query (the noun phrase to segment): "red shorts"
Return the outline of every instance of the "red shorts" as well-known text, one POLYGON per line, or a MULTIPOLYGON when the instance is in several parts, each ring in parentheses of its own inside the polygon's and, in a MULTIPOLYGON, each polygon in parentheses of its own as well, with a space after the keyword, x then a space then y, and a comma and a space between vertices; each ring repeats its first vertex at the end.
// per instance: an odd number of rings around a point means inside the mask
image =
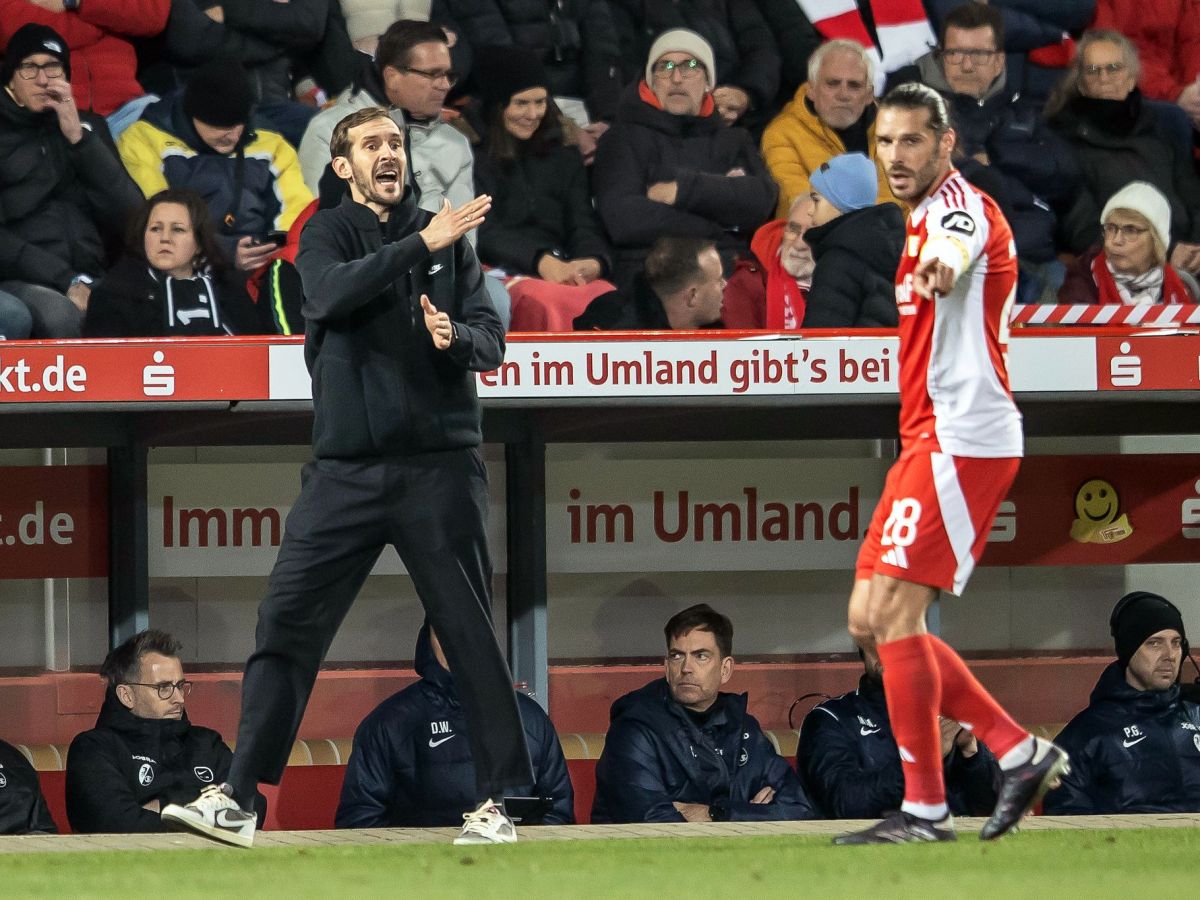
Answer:
POLYGON ((941 452, 918 451, 902 455, 890 470, 856 563, 856 579, 867 579, 876 573, 961 594, 983 549, 998 510, 1017 474, 1020 458, 955 457, 941 452))

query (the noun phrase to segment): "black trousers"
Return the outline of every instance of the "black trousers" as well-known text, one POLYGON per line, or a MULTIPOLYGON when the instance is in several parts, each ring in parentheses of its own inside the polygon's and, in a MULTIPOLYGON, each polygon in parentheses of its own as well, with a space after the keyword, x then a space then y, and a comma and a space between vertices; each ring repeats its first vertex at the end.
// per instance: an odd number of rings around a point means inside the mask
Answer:
POLYGON ((479 798, 502 799, 506 790, 533 783, 530 760, 509 671, 496 640, 490 616, 491 566, 485 527, 488 506, 487 475, 477 448, 464 449, 369 461, 315 460, 304 467, 300 496, 287 519, 281 546, 258 617, 255 650, 247 664, 243 681, 241 721, 229 780, 241 803, 259 781, 275 784, 280 780, 320 666, 341 623, 385 545, 392 544, 399 553, 446 654, 467 721, 468 735, 477 773, 479 798))

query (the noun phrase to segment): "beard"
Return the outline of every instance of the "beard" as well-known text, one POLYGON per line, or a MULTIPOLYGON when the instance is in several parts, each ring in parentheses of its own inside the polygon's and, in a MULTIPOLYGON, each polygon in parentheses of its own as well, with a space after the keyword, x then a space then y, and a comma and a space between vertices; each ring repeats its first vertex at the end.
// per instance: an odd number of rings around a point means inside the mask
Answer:
POLYGON ((898 199, 908 202, 925 196, 941 171, 945 162, 941 157, 940 153, 935 150, 926 164, 915 171, 906 169, 905 173, 910 176, 910 186, 903 194, 895 193, 898 199))
POLYGON ((388 206, 399 204, 403 194, 404 167, 399 165, 379 164, 373 173, 367 165, 355 162, 352 165, 351 182, 365 202, 388 206), (392 172, 396 172, 396 187, 392 192, 377 186, 377 178, 381 172, 392 172))

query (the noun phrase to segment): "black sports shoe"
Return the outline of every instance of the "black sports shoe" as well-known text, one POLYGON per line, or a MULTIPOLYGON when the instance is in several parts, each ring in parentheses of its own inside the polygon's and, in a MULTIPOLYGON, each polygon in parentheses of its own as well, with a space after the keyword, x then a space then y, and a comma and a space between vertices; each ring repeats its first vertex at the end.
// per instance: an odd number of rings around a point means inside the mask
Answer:
POLYGON ((1033 755, 1029 762, 1003 772, 997 802, 992 814, 981 830, 980 840, 991 840, 1001 836, 1013 828, 1027 811, 1050 789, 1057 787, 1062 776, 1070 773, 1069 757, 1066 752, 1051 742, 1035 737, 1033 755))
POLYGON ((888 844, 956 841, 957 837, 951 815, 936 823, 902 811, 897 811, 878 823, 864 830, 839 836, 832 841, 836 845, 888 844))

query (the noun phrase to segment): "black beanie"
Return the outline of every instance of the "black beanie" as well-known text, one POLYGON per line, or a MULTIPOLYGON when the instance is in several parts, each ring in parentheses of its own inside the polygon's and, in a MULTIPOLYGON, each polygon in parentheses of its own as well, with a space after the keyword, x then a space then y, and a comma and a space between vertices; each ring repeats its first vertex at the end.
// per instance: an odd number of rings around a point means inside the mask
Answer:
POLYGON ((239 62, 228 59, 217 59, 204 64, 195 71, 188 82, 183 94, 183 110, 190 117, 213 127, 230 127, 248 122, 255 99, 249 77, 239 62))
POLYGON ((0 65, 0 83, 7 85, 11 80, 18 66, 30 56, 41 53, 49 54, 60 60, 64 68, 65 77, 69 82, 71 75, 69 49, 67 43, 54 29, 41 24, 29 23, 21 27, 14 32, 3 52, 3 61, 0 65))
POLYGON ((1115 640, 1116 653, 1122 669, 1126 668, 1130 660, 1144 641, 1152 635, 1165 629, 1173 629, 1179 633, 1187 653, 1187 639, 1181 614, 1178 608, 1161 596, 1150 592, 1134 591, 1124 596, 1116 605, 1110 618, 1110 631, 1115 640))
POLYGON ((484 46, 476 49, 473 64, 473 77, 486 112, 495 106, 506 106, 513 95, 537 87, 549 89, 549 80, 538 53, 518 46, 484 46))

